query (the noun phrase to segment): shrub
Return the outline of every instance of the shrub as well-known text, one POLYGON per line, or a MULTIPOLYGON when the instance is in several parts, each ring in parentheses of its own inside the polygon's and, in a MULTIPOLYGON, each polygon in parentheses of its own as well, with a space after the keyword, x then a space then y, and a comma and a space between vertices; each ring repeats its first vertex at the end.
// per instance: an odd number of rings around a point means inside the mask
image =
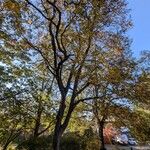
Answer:
POLYGON ((32 138, 23 142, 22 143, 18 145, 17 149, 20 150, 52 150, 52 140, 51 136, 42 136, 40 137, 35 140, 32 139, 32 138))
POLYGON ((61 141, 61 145, 59 146, 61 146, 61 150, 80 150, 81 148, 81 138, 80 140, 81 137, 76 133, 68 133, 64 135, 61 141))
POLYGON ((99 150, 100 145, 99 140, 97 136, 93 131, 92 128, 88 128, 90 129, 85 130, 84 135, 82 137, 82 145, 81 143, 82 147, 81 149, 84 150, 99 150))

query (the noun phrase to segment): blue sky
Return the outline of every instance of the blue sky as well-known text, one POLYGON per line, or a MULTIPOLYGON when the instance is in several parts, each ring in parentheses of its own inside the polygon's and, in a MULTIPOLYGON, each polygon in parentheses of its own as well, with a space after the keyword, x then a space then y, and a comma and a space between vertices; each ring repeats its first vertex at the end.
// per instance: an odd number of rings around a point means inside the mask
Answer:
POLYGON ((129 37, 133 39, 133 44, 132 42, 131 48, 134 54, 134 56, 139 57, 140 51, 145 50, 150 50, 150 0, 128 0, 129 4, 129 8, 131 8, 131 15, 133 22, 134 26, 133 27, 129 32, 129 37))

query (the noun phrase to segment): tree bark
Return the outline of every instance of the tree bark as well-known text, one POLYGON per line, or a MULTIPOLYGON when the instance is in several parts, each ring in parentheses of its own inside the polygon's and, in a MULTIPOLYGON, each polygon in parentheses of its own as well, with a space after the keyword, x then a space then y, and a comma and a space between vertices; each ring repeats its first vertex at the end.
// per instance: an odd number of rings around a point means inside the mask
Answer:
POLYGON ((41 117, 43 110, 41 103, 39 103, 38 110, 37 109, 37 114, 35 123, 33 137, 35 139, 37 139, 40 127, 41 121, 41 117))
POLYGON ((7 150, 7 148, 10 143, 11 142, 6 142, 8 143, 5 143, 4 147, 3 145, 3 150, 7 150))
POLYGON ((102 121, 100 122, 99 123, 99 135, 101 146, 100 145, 100 150, 106 150, 104 140, 104 135, 103 131, 104 127, 104 122, 102 121))
POLYGON ((64 132, 67 127, 71 117, 71 115, 75 107, 74 103, 71 103, 68 111, 64 121, 62 124, 62 121, 63 117, 65 108, 65 104, 61 105, 58 113, 56 119, 57 121, 55 127, 53 139, 53 150, 60 150, 60 146, 61 138, 64 132))
POLYGON ((41 123, 41 117, 43 110, 41 102, 39 102, 37 113, 36 115, 34 128, 32 137, 30 138, 31 146, 29 143, 29 150, 36 150, 36 142, 39 135, 39 131, 41 123))
POLYGON ((63 133, 62 126, 62 121, 64 113, 65 107, 65 100, 63 100, 60 105, 60 107, 58 113, 56 117, 56 122, 54 131, 53 142, 53 150, 60 150, 60 143, 61 137, 63 133))
POLYGON ((60 129, 56 129, 54 133, 53 140, 53 150, 60 150, 60 143, 62 134, 61 133, 59 130, 60 129))

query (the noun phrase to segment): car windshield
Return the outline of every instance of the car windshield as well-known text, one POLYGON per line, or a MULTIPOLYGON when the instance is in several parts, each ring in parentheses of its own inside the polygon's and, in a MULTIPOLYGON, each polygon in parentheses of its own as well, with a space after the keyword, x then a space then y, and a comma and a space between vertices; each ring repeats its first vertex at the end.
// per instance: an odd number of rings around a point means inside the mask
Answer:
POLYGON ((129 138, 129 140, 136 140, 133 138, 129 138))

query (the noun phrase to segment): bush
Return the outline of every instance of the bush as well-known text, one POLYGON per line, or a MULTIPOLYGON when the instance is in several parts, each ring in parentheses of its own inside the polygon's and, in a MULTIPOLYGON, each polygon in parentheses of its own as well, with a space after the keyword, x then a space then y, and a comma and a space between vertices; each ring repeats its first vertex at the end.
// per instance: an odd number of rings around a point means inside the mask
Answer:
POLYGON ((38 140, 33 140, 32 138, 23 142, 22 143, 18 145, 17 149, 20 150, 52 150, 52 140, 51 136, 42 136, 38 138, 36 139, 38 140))
POLYGON ((100 146, 99 139, 95 133, 93 132, 92 128, 88 128, 90 129, 85 130, 84 135, 82 137, 82 148, 80 149, 85 150, 99 150, 100 146))
POLYGON ((68 133, 64 135, 61 142, 61 150, 80 150, 81 148, 81 138, 80 140, 81 137, 76 133, 68 133))
MULTIPOLYGON (((85 131, 83 135, 80 135, 76 132, 71 132, 64 134, 61 140, 60 146, 61 148, 61 150, 99 150, 99 140, 96 134, 94 133, 93 132, 91 128, 86 130, 85 131)), ((24 141, 24 142, 20 144, 17 148, 19 150, 52 150, 52 139, 53 135, 49 135, 51 136, 43 136, 39 137, 36 141, 33 141, 32 139, 24 141)))
POLYGON ((92 129, 92 128, 85 130, 84 135, 82 135, 82 136, 77 133, 68 133, 63 136, 61 143, 61 150, 99 150, 100 147, 98 146, 100 146, 98 137, 95 134, 92 129))

